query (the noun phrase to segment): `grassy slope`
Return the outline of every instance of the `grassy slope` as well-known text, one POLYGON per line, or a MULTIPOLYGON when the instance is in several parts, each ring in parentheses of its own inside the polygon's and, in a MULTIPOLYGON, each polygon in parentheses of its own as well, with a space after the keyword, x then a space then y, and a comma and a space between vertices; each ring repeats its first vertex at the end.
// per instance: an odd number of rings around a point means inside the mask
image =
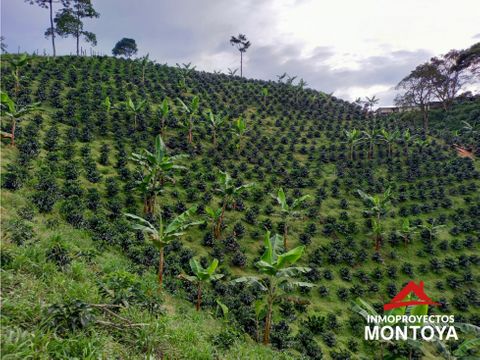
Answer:
MULTIPOLYGON (((108 248, 99 254, 86 231, 74 229, 68 225, 61 225, 50 230, 45 224, 46 220, 53 218, 60 220, 60 216, 45 216, 37 215, 31 224, 35 230, 35 237, 26 246, 18 247, 8 242, 8 233, 2 240, 2 252, 13 259, 2 268, 2 359, 62 359, 75 357, 84 359, 119 358, 144 359, 149 356, 155 358, 163 353, 166 359, 210 359, 217 356, 226 359, 253 358, 257 356, 266 359, 290 358, 257 344, 245 337, 227 351, 216 348, 212 343, 212 338, 224 328, 222 321, 214 318, 207 312, 196 312, 191 305, 182 300, 166 295, 162 303, 163 315, 154 316, 133 306, 120 314, 135 323, 146 323, 150 325, 137 329, 115 330, 108 327, 97 326, 87 331, 76 332, 75 336, 62 338, 43 328, 41 320, 45 315, 45 305, 78 298, 89 303, 103 303, 94 280, 102 273, 132 270, 132 263, 116 248, 108 248), (91 260, 85 261, 80 256, 62 271, 44 257, 56 237, 61 238, 72 254, 89 253, 95 254, 91 260)), ((2 190, 2 220, 6 221, 15 216, 15 210, 27 206, 26 197, 21 191, 14 193, 2 190)), ((148 287, 156 282, 156 275, 153 269, 136 279, 148 287)), ((2 165, 6 164, 16 150, 2 145, 2 165)))

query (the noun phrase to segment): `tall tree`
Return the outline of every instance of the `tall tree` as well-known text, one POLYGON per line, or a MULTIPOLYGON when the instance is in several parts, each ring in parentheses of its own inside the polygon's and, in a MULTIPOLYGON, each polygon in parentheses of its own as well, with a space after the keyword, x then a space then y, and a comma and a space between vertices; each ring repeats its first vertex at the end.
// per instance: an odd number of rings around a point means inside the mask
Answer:
POLYGON ((461 51, 458 57, 456 62, 455 69, 470 69, 473 75, 480 78, 480 41, 467 49, 461 51))
POLYGON ((128 38, 122 38, 121 40, 117 42, 115 46, 112 50, 112 54, 115 56, 124 56, 128 58, 136 54, 138 50, 137 45, 134 39, 128 38))
POLYGON ((5 38, 4 36, 0 36, 0 51, 3 55, 3 53, 7 53, 7 50, 8 46, 5 42, 5 38))
POLYGON ((453 101, 465 84, 471 81, 472 77, 470 70, 470 66, 458 66, 460 59, 464 59, 462 51, 456 50, 450 50, 449 52, 439 57, 433 57, 430 61, 430 65, 432 73, 431 84, 432 90, 437 98, 442 102, 443 106, 446 111, 451 107, 453 101))
POLYGON ((51 38, 53 54, 54 58, 56 56, 55 35, 54 19, 53 14, 54 13, 53 8, 53 3, 60 3, 64 6, 68 6, 68 0, 26 0, 24 1, 32 5, 35 4, 40 7, 49 10, 49 15, 50 27, 46 29, 45 35, 48 39, 49 36, 51 38))
POLYGON ((80 53, 80 39, 82 35, 86 42, 90 43, 95 47, 97 43, 96 35, 94 33, 84 30, 83 19, 90 18, 98 18, 100 15, 93 7, 91 0, 68 0, 68 6, 60 10, 56 15, 54 21, 56 25, 55 31, 59 36, 64 37, 73 36, 76 40, 76 51, 77 57, 80 53))
POLYGON ((249 42, 244 34, 239 34, 238 37, 232 36, 231 35, 230 43, 231 45, 236 47, 240 53, 241 60, 240 65, 240 76, 243 77, 243 55, 251 45, 250 40, 249 42))
POLYGON ((428 111, 429 103, 434 96, 431 85, 433 76, 433 70, 430 64, 426 63, 416 67, 409 75, 400 81, 396 88, 398 90, 403 90, 403 94, 396 96, 395 101, 396 105, 406 107, 418 107, 423 115, 423 126, 425 131, 428 131, 428 123, 429 117, 428 111))

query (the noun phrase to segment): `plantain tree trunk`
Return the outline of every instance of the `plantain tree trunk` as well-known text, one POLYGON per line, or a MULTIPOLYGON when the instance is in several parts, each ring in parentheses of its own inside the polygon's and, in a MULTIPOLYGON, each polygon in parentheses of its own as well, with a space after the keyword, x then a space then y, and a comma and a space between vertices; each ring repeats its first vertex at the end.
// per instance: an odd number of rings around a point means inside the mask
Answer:
POLYGON ((283 236, 284 244, 283 243, 284 247, 284 251, 287 251, 287 242, 288 232, 288 228, 287 221, 285 221, 284 226, 284 232, 283 236))
POLYGON ((16 119, 14 118, 12 123, 11 134, 11 146, 15 146, 15 139, 16 123, 16 119))
POLYGON ((273 305, 273 297, 271 293, 269 296, 267 307, 268 305, 268 308, 265 321, 265 326, 263 340, 263 344, 265 345, 269 344, 272 317, 273 305))
POLYGON ((164 137, 165 121, 165 117, 162 116, 161 123, 161 130, 160 132, 162 137, 164 137))
POLYGON ((159 260, 158 279, 158 285, 159 283, 158 291, 160 292, 162 291, 163 281, 164 260, 164 250, 163 246, 160 250, 159 260))
POLYGON ((217 222, 214 233, 215 238, 217 239, 219 238, 221 233, 221 228, 223 223, 227 202, 225 198, 222 207, 222 211, 220 216, 217 222))
POLYGON ((197 295, 196 310, 199 311, 201 306, 202 291, 201 288, 201 282, 198 282, 197 295))
POLYGON ((144 201, 144 214, 150 215, 154 214, 155 209, 156 201, 155 195, 147 195, 144 201))

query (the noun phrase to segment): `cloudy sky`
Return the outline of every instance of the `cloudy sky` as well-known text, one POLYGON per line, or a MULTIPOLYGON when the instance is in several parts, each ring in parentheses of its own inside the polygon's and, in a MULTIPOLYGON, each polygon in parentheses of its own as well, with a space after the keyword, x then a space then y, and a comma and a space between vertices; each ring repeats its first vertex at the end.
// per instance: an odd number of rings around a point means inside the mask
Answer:
MULTIPOLYGON (((161 63, 192 62, 199 69, 210 71, 239 67, 239 54, 229 43, 229 36, 244 32, 252 44, 244 59, 244 76, 271 80, 285 72, 305 79, 309 87, 328 92, 334 91, 336 96, 351 100, 359 96, 377 95, 383 105, 391 104, 394 94, 393 86, 413 68, 434 55, 443 53, 453 48, 465 48, 480 40, 480 0, 336 0, 332 1, 314 0, 128 0, 93 0, 94 6, 101 15, 99 19, 86 21, 86 29, 97 33, 98 42, 96 50, 109 54, 115 43, 122 37, 131 37, 137 40, 140 55, 146 54, 161 63)), ((42 36, 49 23, 47 10, 27 4, 22 0, 1 0, 1 31, 11 52, 28 51, 51 52, 50 41, 42 36)), ((67 54, 75 52, 75 40, 62 38, 57 45, 58 53, 67 54)))

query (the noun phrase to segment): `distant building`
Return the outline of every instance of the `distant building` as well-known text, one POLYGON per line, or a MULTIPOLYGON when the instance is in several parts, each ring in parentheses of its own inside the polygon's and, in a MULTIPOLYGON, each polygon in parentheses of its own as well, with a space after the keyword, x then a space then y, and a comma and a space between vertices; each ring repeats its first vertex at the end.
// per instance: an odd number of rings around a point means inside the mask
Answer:
POLYGON ((400 112, 400 108, 395 106, 387 106, 385 107, 380 107, 375 111, 375 115, 380 116, 382 116, 400 112))
POLYGON ((384 107, 380 107, 375 111, 375 115, 378 116, 384 116, 396 113, 406 112, 420 109, 420 107, 416 106, 386 106, 384 107))
POLYGON ((439 101, 432 101, 428 103, 428 109, 439 109, 443 108, 443 102, 439 101))

